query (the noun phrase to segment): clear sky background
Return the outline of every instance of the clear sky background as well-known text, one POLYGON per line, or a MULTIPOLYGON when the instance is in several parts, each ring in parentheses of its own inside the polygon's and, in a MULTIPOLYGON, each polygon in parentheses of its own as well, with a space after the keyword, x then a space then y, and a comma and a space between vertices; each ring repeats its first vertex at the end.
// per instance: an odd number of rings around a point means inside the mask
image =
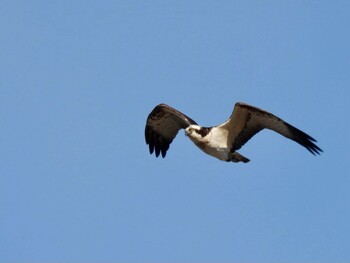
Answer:
POLYGON ((349 152, 350 54, 350 1, 82 1, 22 1, 2 0, 0 7, 0 262, 313 262, 350 262, 350 156, 349 152), (236 101, 242 101, 268 110, 316 138, 324 153, 316 157, 297 144, 270 131, 262 131, 239 151, 252 160, 247 165, 222 162, 203 153, 181 131, 171 146, 166 159, 150 156, 144 140, 144 125, 149 112, 159 103, 164 102, 180 110, 204 126, 218 125, 228 118, 236 101))

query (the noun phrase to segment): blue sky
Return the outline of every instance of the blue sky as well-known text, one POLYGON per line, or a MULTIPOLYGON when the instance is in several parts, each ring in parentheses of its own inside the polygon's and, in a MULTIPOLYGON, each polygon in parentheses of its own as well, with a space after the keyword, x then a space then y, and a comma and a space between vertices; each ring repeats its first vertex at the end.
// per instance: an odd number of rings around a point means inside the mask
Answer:
POLYGON ((0 5, 0 120, 0 262, 326 262, 350 262, 349 133, 350 36, 349 31, 350 5, 347 1, 11 1, 3 0, 0 5), (269 131, 262 131, 239 151, 252 160, 247 165, 221 162, 201 152, 180 132, 171 146, 166 159, 150 156, 143 137, 146 117, 156 104, 164 102, 182 111, 204 126, 218 125, 228 118, 236 101, 242 101, 270 111, 316 138, 324 153, 316 157, 295 143, 269 131))

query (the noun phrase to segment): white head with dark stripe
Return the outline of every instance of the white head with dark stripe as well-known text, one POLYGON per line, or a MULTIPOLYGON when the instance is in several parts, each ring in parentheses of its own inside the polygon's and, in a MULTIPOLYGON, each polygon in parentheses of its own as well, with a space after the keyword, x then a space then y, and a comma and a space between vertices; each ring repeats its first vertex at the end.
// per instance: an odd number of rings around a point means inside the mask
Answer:
POLYGON ((191 125, 185 129, 185 134, 190 137, 191 140, 194 141, 202 141, 205 136, 207 136, 211 128, 202 127, 198 125, 191 125))

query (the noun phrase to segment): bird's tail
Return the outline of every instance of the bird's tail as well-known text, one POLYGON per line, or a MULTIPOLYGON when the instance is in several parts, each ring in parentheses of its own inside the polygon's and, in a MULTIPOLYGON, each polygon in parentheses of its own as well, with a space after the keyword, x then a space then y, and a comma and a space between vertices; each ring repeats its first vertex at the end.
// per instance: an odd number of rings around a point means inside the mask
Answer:
POLYGON ((237 152, 233 152, 235 153, 230 153, 229 156, 229 161, 236 162, 234 163, 242 162, 246 163, 250 161, 250 160, 237 152))

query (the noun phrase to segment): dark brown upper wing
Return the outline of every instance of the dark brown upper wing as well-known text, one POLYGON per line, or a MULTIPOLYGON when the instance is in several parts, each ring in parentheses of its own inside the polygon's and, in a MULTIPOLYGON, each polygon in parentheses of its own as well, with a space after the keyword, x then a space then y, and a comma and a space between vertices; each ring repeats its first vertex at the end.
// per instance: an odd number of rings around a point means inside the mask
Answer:
POLYGON ((156 158, 161 153, 163 158, 165 157, 171 143, 177 134, 180 129, 184 129, 193 124, 197 124, 196 122, 184 114, 173 108, 165 104, 158 104, 152 111, 149 115, 147 119, 145 130, 145 138, 146 142, 149 146, 150 155, 155 151, 156 158))
POLYGON ((232 151, 240 149, 243 145, 257 133, 265 128, 270 129, 300 144, 313 154, 319 154, 323 151, 315 144, 316 140, 309 135, 287 123, 274 115, 268 112, 253 106, 243 103, 236 103, 232 114, 229 120, 218 127, 227 129, 229 133, 228 138, 228 145, 232 145, 232 151))

